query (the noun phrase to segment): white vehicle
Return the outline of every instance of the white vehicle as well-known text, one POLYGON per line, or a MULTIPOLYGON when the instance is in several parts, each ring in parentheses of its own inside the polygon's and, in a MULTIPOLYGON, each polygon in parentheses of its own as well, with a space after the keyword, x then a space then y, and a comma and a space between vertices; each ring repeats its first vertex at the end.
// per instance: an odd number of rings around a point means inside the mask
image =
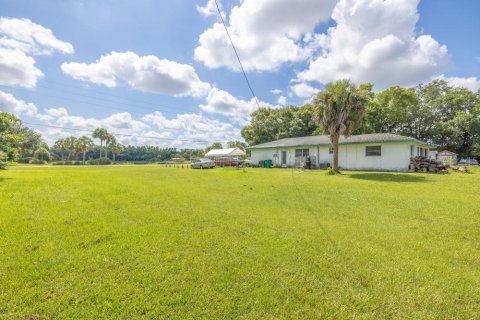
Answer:
POLYGON ((215 166, 215 165, 214 161, 211 160, 206 158, 203 158, 199 159, 195 159, 191 160, 191 168, 194 169, 199 169, 214 168, 215 166))

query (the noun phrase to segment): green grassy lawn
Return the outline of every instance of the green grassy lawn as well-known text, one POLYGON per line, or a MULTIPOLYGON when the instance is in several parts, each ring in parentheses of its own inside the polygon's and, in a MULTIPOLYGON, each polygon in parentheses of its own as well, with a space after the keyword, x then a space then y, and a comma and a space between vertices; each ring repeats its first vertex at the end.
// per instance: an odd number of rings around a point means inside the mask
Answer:
POLYGON ((105 167, 16 167, 0 173, 0 319, 160 319, 480 319, 480 173, 443 175, 347 172, 340 176, 327 176, 322 171, 298 172, 287 169, 249 169, 245 172, 234 169, 197 170, 143 166, 105 167))

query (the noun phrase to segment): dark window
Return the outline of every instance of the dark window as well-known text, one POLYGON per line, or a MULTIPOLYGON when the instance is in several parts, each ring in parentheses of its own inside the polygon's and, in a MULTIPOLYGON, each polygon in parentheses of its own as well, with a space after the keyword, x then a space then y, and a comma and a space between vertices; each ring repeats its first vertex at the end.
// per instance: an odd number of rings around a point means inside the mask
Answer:
POLYGON ((309 149, 296 149, 295 152, 295 157, 304 157, 309 156, 309 149))
POLYGON ((381 156, 381 146, 367 146, 366 149, 366 156, 381 156))
POLYGON ((410 149, 411 158, 412 157, 414 157, 414 151, 415 147, 412 145, 410 149))
POLYGON ((333 147, 329 148, 329 154, 333 154, 333 148, 331 148, 333 147))

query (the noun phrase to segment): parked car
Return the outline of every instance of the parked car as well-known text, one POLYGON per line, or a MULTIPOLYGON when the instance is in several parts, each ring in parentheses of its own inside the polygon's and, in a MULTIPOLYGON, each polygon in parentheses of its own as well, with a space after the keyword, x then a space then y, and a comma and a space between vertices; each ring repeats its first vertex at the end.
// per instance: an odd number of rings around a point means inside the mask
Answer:
POLYGON ((465 165, 477 165, 479 164, 477 160, 475 159, 461 159, 458 164, 465 165))
POLYGON ((215 165, 214 161, 204 158, 200 158, 202 159, 195 159, 191 160, 191 168, 194 169, 199 169, 214 168, 215 166, 215 165))
POLYGON ((231 166, 241 166, 244 162, 244 160, 242 160, 234 158, 222 157, 224 158, 219 158, 215 160, 215 165, 220 167, 231 166))

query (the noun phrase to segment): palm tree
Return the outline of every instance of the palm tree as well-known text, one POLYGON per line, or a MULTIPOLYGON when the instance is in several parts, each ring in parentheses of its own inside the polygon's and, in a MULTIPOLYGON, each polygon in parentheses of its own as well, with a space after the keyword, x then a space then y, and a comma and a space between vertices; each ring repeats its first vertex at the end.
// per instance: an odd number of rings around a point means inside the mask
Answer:
POLYGON ((317 107, 317 120, 322 127, 325 133, 329 134, 333 149, 333 171, 338 173, 338 151, 339 139, 342 134, 346 138, 361 126, 365 110, 365 104, 367 103, 371 86, 367 85, 362 85, 358 88, 348 80, 340 80, 335 82, 327 84, 324 90, 316 95, 314 102, 317 107))
POLYGON ((102 156, 103 141, 107 140, 109 136, 110 135, 106 129, 102 128, 96 128, 92 134, 92 136, 93 138, 100 139, 100 159, 102 156))
POLYGON ((110 141, 109 148, 112 153, 113 160, 114 164, 115 162, 116 155, 119 155, 124 149, 123 145, 121 143, 117 142, 115 138, 112 135, 112 140, 110 141))
POLYGON ((65 139, 58 139, 54 144, 53 148, 60 151, 61 155, 61 159, 63 162, 64 158, 64 154, 67 148, 65 139))
POLYGON ((86 152, 90 150, 93 145, 93 142, 89 137, 83 136, 76 140, 76 148, 78 152, 83 153, 83 164, 85 165, 86 152))
POLYGON ((67 160, 71 160, 71 155, 73 154, 71 153, 76 154, 76 144, 77 138, 73 136, 72 136, 65 138, 65 146, 69 153, 68 156, 67 160))
POLYGON ((111 145, 116 143, 116 139, 115 138, 112 134, 108 133, 108 134, 105 138, 105 157, 108 158, 108 153, 110 147, 111 149, 111 145))

